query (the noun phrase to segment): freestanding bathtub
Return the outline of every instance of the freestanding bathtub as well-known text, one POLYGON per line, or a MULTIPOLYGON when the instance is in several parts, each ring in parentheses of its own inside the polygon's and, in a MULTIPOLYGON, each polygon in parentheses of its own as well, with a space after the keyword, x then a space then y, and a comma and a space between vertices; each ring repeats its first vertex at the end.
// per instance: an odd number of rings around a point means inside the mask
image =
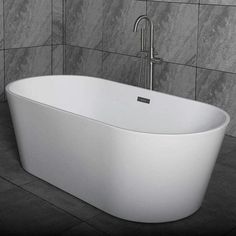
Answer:
POLYGON ((213 106, 181 98, 101 79, 82 76, 47 76, 26 79, 14 82, 8 85, 6 90, 23 168, 30 173, 58 187, 108 213, 127 220, 151 223, 173 221, 189 216, 200 208, 224 135, 228 123, 230 119, 227 113, 213 106))

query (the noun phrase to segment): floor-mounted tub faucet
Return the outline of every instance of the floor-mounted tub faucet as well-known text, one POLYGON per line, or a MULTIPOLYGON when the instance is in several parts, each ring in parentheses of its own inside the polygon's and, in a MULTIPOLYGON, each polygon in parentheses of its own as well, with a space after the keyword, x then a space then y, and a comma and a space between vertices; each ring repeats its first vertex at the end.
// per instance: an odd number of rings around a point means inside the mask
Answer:
POLYGON ((156 56, 159 54, 155 53, 154 44, 154 29, 153 22, 145 15, 141 15, 143 16, 138 17, 134 25, 134 32, 137 32, 138 30, 139 23, 143 20, 146 20, 149 24, 150 30, 150 34, 148 47, 150 48, 146 49, 145 48, 145 43, 144 32, 142 28, 141 31, 141 52, 148 51, 148 56, 150 67, 149 76, 150 86, 150 90, 153 90, 153 64, 155 63, 160 64, 162 61, 162 59, 156 56))

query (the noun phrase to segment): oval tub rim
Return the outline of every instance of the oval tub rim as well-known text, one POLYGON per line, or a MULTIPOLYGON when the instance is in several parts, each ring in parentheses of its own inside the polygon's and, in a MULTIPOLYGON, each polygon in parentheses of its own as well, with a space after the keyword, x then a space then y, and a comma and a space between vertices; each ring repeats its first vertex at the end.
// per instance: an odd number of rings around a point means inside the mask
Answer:
POLYGON ((148 135, 165 136, 169 137, 172 136, 176 137, 177 136, 187 136, 200 135, 208 133, 216 132, 219 130, 224 129, 222 128, 227 127, 230 121, 230 117, 228 113, 222 109, 213 105, 194 100, 189 99, 173 95, 160 92, 159 91, 149 90, 139 87, 132 85, 124 84, 116 81, 112 81, 97 77, 88 76, 80 75, 46 75, 44 76, 38 76, 28 77, 11 82, 7 84, 5 88, 6 92, 16 97, 18 97, 23 100, 29 101, 29 102, 33 103, 56 110, 61 112, 68 113, 72 115, 91 120, 93 122, 101 124, 105 126, 111 127, 116 129, 121 130, 132 133, 144 134, 148 135), (90 78, 103 80, 111 83, 115 83, 120 85, 121 86, 128 86, 136 88, 147 91, 154 94, 157 93, 167 96, 190 101, 194 103, 203 104, 212 107, 222 113, 225 117, 225 118, 224 122, 220 125, 212 129, 210 129, 198 132, 188 133, 156 133, 144 132, 125 128, 106 123, 102 121, 98 120, 69 111, 44 103, 31 99, 21 95, 15 93, 10 90, 12 85, 16 83, 19 83, 26 80, 34 79, 60 77, 66 77, 64 76, 71 77, 86 77, 90 78))

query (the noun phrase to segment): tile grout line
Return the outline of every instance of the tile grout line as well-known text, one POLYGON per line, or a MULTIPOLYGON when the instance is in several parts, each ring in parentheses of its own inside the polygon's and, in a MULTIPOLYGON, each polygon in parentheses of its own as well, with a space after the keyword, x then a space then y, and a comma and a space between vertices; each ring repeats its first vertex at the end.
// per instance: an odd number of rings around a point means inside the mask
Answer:
MULTIPOLYGON (((36 176, 32 175, 32 176, 36 178, 36 180, 33 180, 27 183, 23 184, 17 184, 13 182, 5 177, 0 175, 0 178, 8 182, 24 191, 33 195, 50 204, 66 213, 67 213, 72 216, 73 216, 83 222, 87 222, 86 221, 91 219, 103 213, 103 211, 95 207, 97 209, 101 211, 102 211, 92 217, 88 219, 84 220, 73 214, 54 204, 42 197, 24 188, 24 186, 34 183, 38 181, 40 181, 44 182, 50 186, 56 188, 56 189, 61 191, 76 199, 80 200, 83 204, 82 208, 89 204, 71 194, 70 194, 63 190, 47 182, 42 179, 41 179, 36 176)), ((22 167, 21 165, 22 170, 27 173, 22 167)))
POLYGON ((66 69, 66 63, 67 47, 67 0, 62 0, 63 2, 63 46, 64 44, 63 49, 63 75, 65 75, 67 70, 66 69))
POLYGON ((104 30, 105 32, 104 28, 105 30, 104 24, 105 26, 105 20, 104 7, 105 9, 104 5, 104 1, 102 1, 102 30, 101 28, 102 32, 102 57, 101 68, 102 66, 101 71, 101 76, 104 77, 104 57, 105 59, 104 54, 104 30))
MULTIPOLYGON (((15 50, 26 49, 30 48, 45 47, 49 47, 52 45, 50 44, 43 44, 41 45, 32 45, 28 46, 16 47, 5 48, 5 50, 15 50)), ((58 43, 56 44, 53 45, 55 46, 59 46, 63 44, 58 43)), ((0 49, 0 51, 2 50, 4 49, 0 49)))
POLYGON ((5 9, 4 11, 5 5, 5 0, 3 0, 2 5, 3 3, 3 69, 4 77, 3 81, 4 85, 3 95, 3 99, 4 101, 8 100, 6 98, 5 85, 6 87, 6 54, 5 43, 6 45, 5 40, 6 40, 5 37, 5 9))
MULTIPOLYGON (((112 235, 100 229, 98 229, 98 228, 87 221, 84 221, 74 226, 70 227, 67 229, 62 231, 61 233, 65 233, 64 232, 66 233, 68 230, 73 229, 73 228, 78 226, 82 224, 83 223, 87 224, 88 225, 97 231, 104 234, 108 236, 112 235)), ((89 220, 94 218, 99 215, 103 213, 101 213, 97 215, 90 218, 89 220)))
MULTIPOLYGON (((66 229, 60 232, 60 234, 63 233, 65 233, 70 230, 78 226, 79 226, 84 223, 88 225, 97 231, 104 234, 108 236, 110 236, 110 234, 108 234, 108 233, 104 231, 99 229, 86 221, 82 222, 80 222, 80 223, 73 226, 69 227, 66 229)), ((91 220, 93 218, 92 216, 91 220)))
POLYGON ((153 3, 165 3, 170 4, 168 3, 180 4, 193 5, 197 5, 198 3, 199 2, 192 3, 194 2, 180 2, 176 1, 172 0, 174 1, 169 0, 171 1, 167 1, 157 0, 158 1, 152 0, 136 0, 141 2, 145 1, 153 3))
MULTIPOLYGON (((171 3, 184 5, 199 5, 197 4, 201 5, 214 6, 219 6, 226 7, 224 6, 228 7, 226 6, 232 7, 236 7, 236 5, 230 4, 223 4, 211 3, 213 4, 209 3, 201 3, 201 1, 193 3, 189 2, 179 2, 172 0, 174 1, 169 0, 169 1, 156 0, 158 1, 152 0, 147 0, 147 1, 147 2, 160 3, 168 3, 166 4, 171 3)), ((146 0, 145 0, 136 0, 141 2, 146 1, 146 0)))
POLYGON ((199 3, 197 7, 197 12, 198 16, 196 17, 198 17, 197 22, 197 43, 196 48, 197 46, 196 51, 196 64, 195 79, 195 99, 197 102, 197 89, 198 83, 197 85, 198 77, 198 66, 199 50, 199 39, 200 27, 199 29, 200 25, 200 0, 199 3))
MULTIPOLYGON (((23 185, 18 185, 13 182, 2 176, 0 176, 0 178, 6 181, 19 188, 25 192, 31 194, 36 197, 47 203, 52 206, 64 213, 69 215, 73 217, 82 222, 84 222, 86 221, 74 215, 69 212, 68 212, 54 204, 48 201, 34 193, 29 191, 28 190, 23 188, 22 186, 25 186, 23 185)), ((25 184, 25 185, 27 184, 33 183, 34 181, 30 182, 25 184)))
POLYGON ((220 7, 236 7, 236 5, 228 4, 217 4, 203 3, 199 3, 199 5, 206 6, 210 6, 215 7, 213 6, 220 7))
POLYGON ((148 15, 148 0, 146 0, 146 5, 145 3, 146 7, 146 15, 148 15))
POLYGON ((53 14, 54 16, 53 7, 53 0, 51 0, 51 74, 52 76, 54 72, 53 71, 53 41, 54 33, 53 35, 54 29, 54 24, 53 20, 54 22, 54 18, 53 14))
MULTIPOLYGON (((98 231, 98 232, 102 232, 104 234, 108 236, 112 234, 106 232, 103 230, 99 229, 95 226, 90 223, 91 222, 85 221, 86 225, 87 224, 98 231)), ((89 220, 94 218, 98 216, 97 214, 97 216, 91 217, 89 220)), ((102 214, 101 212, 99 215, 102 214)))
POLYGON ((66 37, 66 32, 65 17, 65 4, 66 6, 65 1, 67 0, 61 0, 62 2, 62 43, 63 47, 62 56, 62 73, 64 76, 65 72, 65 56, 66 54, 65 55, 66 42, 65 35, 66 37))

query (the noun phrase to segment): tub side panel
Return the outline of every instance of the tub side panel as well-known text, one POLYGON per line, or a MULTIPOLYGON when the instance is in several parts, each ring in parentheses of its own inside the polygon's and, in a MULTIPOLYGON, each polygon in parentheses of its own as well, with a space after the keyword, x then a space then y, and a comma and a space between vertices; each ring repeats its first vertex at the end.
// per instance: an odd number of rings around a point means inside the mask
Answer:
POLYGON ((130 136, 124 136, 122 140, 123 143, 118 151, 120 153, 119 158, 119 168, 116 170, 122 172, 116 174, 117 178, 113 184, 115 186, 123 184, 121 188, 116 191, 116 196, 112 196, 114 200, 113 211, 122 218, 145 222, 164 222, 177 220, 189 216, 199 209, 203 199, 211 176, 224 134, 224 132, 215 133, 189 137, 179 136, 171 137, 142 135, 130 136))

